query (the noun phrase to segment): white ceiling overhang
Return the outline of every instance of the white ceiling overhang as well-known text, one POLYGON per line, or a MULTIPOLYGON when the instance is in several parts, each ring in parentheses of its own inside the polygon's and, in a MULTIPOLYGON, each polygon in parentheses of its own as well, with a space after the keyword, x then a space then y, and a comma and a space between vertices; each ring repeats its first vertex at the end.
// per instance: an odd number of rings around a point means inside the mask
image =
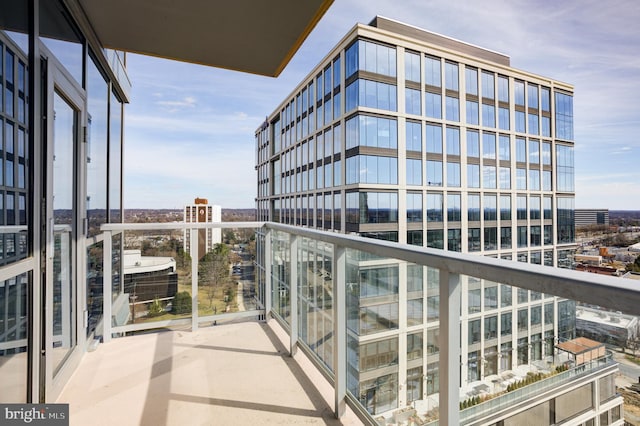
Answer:
POLYGON ((239 0, 77 0, 103 46, 108 48, 217 67, 277 77, 334 0, 271 0, 267 1, 239 0))

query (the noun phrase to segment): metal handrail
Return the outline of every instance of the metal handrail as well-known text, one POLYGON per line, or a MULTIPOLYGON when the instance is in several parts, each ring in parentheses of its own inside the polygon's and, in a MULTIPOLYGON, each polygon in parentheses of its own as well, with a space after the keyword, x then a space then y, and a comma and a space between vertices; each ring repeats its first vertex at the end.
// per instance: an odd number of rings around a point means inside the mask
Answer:
POLYGON ((171 223, 135 223, 105 224, 100 227, 104 231, 116 231, 188 229, 266 228, 282 231, 291 234, 341 246, 346 248, 368 252, 380 256, 437 268, 452 273, 470 276, 556 296, 640 316, 640 283, 635 281, 565 269, 551 267, 450 251, 395 243, 367 238, 356 235, 336 233, 270 222, 234 222, 200 223, 173 222, 171 223))

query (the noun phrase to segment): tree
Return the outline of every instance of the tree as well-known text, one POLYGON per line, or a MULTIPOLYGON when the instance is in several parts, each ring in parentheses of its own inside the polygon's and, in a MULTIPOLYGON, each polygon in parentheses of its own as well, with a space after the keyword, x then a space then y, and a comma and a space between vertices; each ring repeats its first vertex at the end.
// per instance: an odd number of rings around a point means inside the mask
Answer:
POLYGON ((631 263, 627 264, 626 269, 629 271, 636 272, 640 272, 640 256, 638 256, 633 263, 631 263))
POLYGON ((618 247, 622 247, 626 246, 630 243, 629 242, 626 235, 623 233, 618 233, 614 236, 613 241, 613 245, 618 247))
POLYGON ((148 315, 148 317, 153 317, 161 315, 164 313, 164 309, 162 305, 162 304, 158 298, 154 298, 154 299, 149 308, 148 315))
POLYGON ((629 245, 629 241, 624 233, 619 233, 612 235, 608 235, 602 239, 602 245, 606 246, 625 247, 629 245))
POLYGON ((202 258, 199 264, 199 285, 207 287, 207 292, 209 303, 209 308, 213 308, 213 302, 215 298, 216 289, 229 282, 229 268, 231 260, 231 251, 227 245, 223 243, 215 244, 213 249, 202 258))
POLYGON ((251 259, 255 259, 256 255, 256 243, 255 238, 250 240, 247 246, 247 252, 250 254, 251 258, 251 259))
POLYGON ((225 229, 223 232, 223 240, 226 244, 233 245, 237 243, 238 242, 236 236, 236 234, 233 229, 225 229))
POLYGON ((229 256, 229 259, 231 263, 236 264, 234 263, 239 263, 242 259, 236 252, 231 252, 229 256))
POLYGON ((172 306, 172 310, 174 314, 178 314, 191 313, 192 309, 192 302, 191 295, 186 291, 178 292, 174 297, 173 305, 172 306))

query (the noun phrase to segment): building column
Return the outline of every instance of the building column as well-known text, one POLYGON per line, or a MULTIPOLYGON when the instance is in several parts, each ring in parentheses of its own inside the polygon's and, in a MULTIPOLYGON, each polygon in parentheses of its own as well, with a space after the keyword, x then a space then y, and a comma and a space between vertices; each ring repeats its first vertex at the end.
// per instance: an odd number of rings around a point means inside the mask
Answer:
POLYGON ((446 425, 455 425, 460 424, 459 411, 460 358, 460 318, 459 314, 461 291, 460 275, 444 270, 440 270, 439 278, 440 300, 440 351, 439 355, 440 373, 439 402, 440 423, 446 425))

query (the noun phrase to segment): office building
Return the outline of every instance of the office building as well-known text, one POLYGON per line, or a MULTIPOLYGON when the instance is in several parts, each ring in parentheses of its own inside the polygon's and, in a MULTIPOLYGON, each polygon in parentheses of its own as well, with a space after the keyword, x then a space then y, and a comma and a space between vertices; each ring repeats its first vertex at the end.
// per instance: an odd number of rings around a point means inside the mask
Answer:
POLYGON ((577 228, 585 226, 596 225, 601 225, 607 227, 609 226, 609 209, 575 209, 575 225, 577 228))
MULTIPOLYGON (((508 56, 377 16, 369 25, 355 25, 256 130, 257 166, 257 219, 451 251, 556 267, 570 267, 575 250, 573 136, 573 86, 511 67, 508 56)), ((439 317, 438 270, 355 252, 347 252, 347 305, 348 389, 373 416, 428 401, 439 392, 439 317)), ((461 308, 461 389, 526 366, 557 363, 556 344, 575 338, 575 302, 470 277, 463 277, 461 308)), ((299 325, 302 340, 309 340, 317 356, 331 369, 331 341, 324 332, 333 315, 324 290, 316 280, 331 280, 332 271, 323 256, 327 247, 302 247, 299 325)), ((288 283, 281 278, 274 305, 288 299, 288 283)), ((274 237, 272 244, 287 244, 274 237)), ((291 314, 283 308, 283 319, 291 314)))
MULTIPOLYGON (((207 199, 196 198, 193 204, 185 206, 184 211, 184 223, 221 223, 221 206, 217 205, 209 205, 207 199)), ((221 228, 198 229, 198 251, 200 259, 213 249, 214 246, 222 242, 221 228)), ((190 253, 191 237, 189 231, 185 231, 183 236, 185 244, 184 249, 186 253, 190 253)))

